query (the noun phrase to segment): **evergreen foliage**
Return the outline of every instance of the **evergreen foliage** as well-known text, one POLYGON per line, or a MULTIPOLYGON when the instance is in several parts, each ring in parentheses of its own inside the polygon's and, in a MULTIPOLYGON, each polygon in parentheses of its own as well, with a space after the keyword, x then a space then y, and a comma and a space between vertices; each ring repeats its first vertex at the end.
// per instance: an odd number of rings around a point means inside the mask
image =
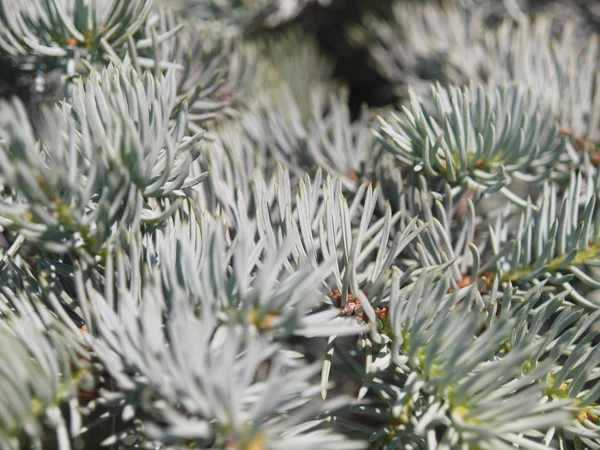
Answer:
POLYGON ((576 22, 558 20, 536 2, 476 0, 436 2, 392 1, 345 22, 343 34, 398 97, 394 106, 352 108, 352 88, 335 77, 336 61, 322 53, 314 37, 291 25, 312 10, 339 11, 339 0, 183 0, 174 2, 143 0, 0 0, 0 66, 8 69, 0 93, 29 89, 22 97, 7 95, 0 103, 0 450, 59 448, 280 450, 295 449, 600 449, 600 214, 596 200, 600 187, 600 83, 598 38, 591 31, 600 21, 596 2, 568 3, 576 22))

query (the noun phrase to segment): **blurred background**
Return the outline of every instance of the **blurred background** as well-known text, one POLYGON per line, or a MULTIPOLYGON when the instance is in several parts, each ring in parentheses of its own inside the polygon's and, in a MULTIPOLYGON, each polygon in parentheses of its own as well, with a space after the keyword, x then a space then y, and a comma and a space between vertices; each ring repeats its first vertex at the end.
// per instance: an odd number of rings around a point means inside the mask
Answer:
MULTIPOLYGON (((576 34, 583 39, 600 29, 600 2, 594 0, 335 0, 161 0, 170 8, 203 10, 209 19, 244 20, 245 32, 249 38, 269 36, 274 38, 292 28, 299 29, 316 40, 319 48, 333 63, 334 76, 350 88, 349 103, 354 114, 363 102, 371 106, 382 106, 397 102, 406 91, 406 86, 417 79, 461 82, 460 71, 460 61, 449 61, 448 52, 449 46, 456 54, 457 44, 468 46, 468 40, 481 31, 482 26, 493 27, 509 15, 518 22, 520 15, 525 14, 534 17, 541 15, 552 17, 552 30, 558 34, 565 23, 572 23, 576 34), (457 7, 465 13, 460 19, 454 15, 457 7), (441 10, 446 10, 447 16, 440 15, 441 10), (396 55, 393 61, 389 59, 390 54, 396 55)), ((35 103, 60 99, 62 92, 57 87, 59 83, 50 63, 44 69, 44 80, 39 79, 39 67, 24 65, 0 54, 0 97, 17 95, 26 101, 35 103), (40 96, 40 83, 45 86, 40 96)), ((464 48, 464 66, 472 65, 468 48, 464 48)))

